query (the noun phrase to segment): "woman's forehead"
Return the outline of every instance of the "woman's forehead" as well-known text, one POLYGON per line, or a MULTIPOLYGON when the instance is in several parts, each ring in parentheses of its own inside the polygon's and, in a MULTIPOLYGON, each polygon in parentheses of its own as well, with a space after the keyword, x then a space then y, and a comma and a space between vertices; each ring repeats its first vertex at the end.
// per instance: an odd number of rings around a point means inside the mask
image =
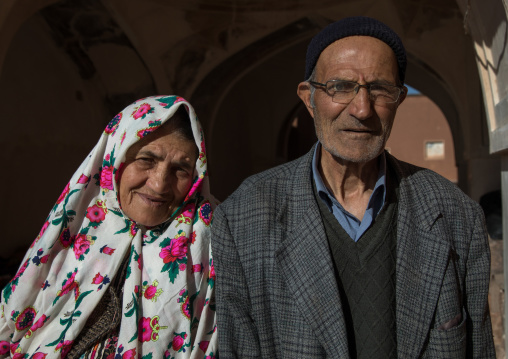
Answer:
POLYGON ((142 152, 147 154, 150 153, 154 156, 163 157, 170 155, 177 156, 181 158, 188 157, 194 162, 197 156, 196 151, 196 146, 195 142, 191 141, 186 138, 178 131, 173 128, 169 127, 165 129, 159 128, 160 132, 155 132, 144 138, 132 145, 127 152, 127 156, 134 156, 142 152))

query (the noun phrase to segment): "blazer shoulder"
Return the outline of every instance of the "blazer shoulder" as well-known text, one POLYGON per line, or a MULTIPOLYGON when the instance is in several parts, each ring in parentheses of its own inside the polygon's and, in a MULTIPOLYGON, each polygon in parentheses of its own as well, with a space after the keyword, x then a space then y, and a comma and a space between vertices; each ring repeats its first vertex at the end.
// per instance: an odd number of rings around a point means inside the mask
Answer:
POLYGON ((455 184, 432 170, 424 168, 399 160, 388 154, 387 158, 392 167, 397 175, 400 187, 414 198, 419 198, 429 203, 436 202, 441 203, 447 206, 451 205, 457 208, 461 207, 470 209, 479 210, 480 208, 479 204, 472 199, 467 195, 455 184))
POLYGON ((225 200, 220 205, 221 209, 225 211, 240 204, 245 207, 247 206, 252 208, 269 203, 276 206, 278 202, 284 200, 295 181, 299 181, 308 172, 310 175, 310 164, 311 154, 309 153, 297 159, 280 165, 251 176, 244 180, 240 186, 225 200))

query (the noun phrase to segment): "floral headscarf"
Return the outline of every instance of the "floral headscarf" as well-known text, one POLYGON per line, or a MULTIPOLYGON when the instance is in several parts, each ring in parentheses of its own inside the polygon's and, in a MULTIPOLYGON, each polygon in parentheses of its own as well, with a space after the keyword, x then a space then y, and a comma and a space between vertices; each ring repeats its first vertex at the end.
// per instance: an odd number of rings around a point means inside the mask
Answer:
POLYGON ((210 195, 203 133, 192 106, 182 98, 174 96, 157 96, 139 100, 126 108, 108 124, 97 145, 75 173, 52 209, 40 232, 27 253, 18 272, 1 293, 0 344, 0 357, 27 358, 64 358, 126 258, 128 259, 123 290, 122 315, 115 358, 213 358, 216 352, 215 305, 213 301, 214 271, 210 248, 210 224, 215 201, 210 195), (192 131, 199 151, 193 183, 182 205, 166 223, 150 228, 138 225, 123 214, 118 199, 118 175, 124 163, 127 150, 135 143, 170 119, 180 106, 185 106, 191 121, 192 131))

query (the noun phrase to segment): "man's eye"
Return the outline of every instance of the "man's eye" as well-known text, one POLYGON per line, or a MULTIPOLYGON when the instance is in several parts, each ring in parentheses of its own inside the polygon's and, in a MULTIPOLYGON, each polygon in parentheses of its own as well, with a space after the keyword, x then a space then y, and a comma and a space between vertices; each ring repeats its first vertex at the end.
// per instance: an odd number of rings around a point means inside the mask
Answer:
POLYGON ((334 82, 336 83, 332 83, 331 90, 337 92, 349 92, 353 90, 354 90, 356 84, 347 82, 334 82))
POLYGON ((386 86, 382 85, 381 85, 374 84, 370 85, 370 92, 372 93, 376 93, 382 95, 390 95, 397 92, 397 88, 395 87, 386 86))
POLYGON ((388 93, 392 92, 391 91, 391 89, 385 86, 376 84, 372 84, 370 87, 371 92, 388 93))

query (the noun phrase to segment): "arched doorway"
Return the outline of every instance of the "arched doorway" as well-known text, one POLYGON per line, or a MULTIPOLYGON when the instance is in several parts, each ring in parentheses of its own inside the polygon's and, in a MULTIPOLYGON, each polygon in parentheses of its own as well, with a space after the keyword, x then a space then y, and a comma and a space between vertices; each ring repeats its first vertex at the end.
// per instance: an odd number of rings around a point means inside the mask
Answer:
MULTIPOLYGON (((313 126, 311 120, 296 93, 298 83, 303 80, 303 74, 306 48, 309 40, 322 26, 305 18, 300 22, 310 24, 295 40, 293 31, 277 37, 275 45, 273 37, 260 40, 254 47, 245 49, 211 72, 199 86, 193 96, 201 105, 198 112, 208 114, 205 123, 209 153, 212 186, 219 199, 223 199, 235 190, 246 177, 292 159, 306 152, 315 141, 313 126), (255 49, 271 47, 271 52, 265 51, 261 57, 255 49), (245 66, 245 61, 253 59, 253 52, 259 56, 245 66), (263 46, 264 41, 269 42, 270 46, 263 46)), ((467 166, 464 162, 465 145, 463 125, 459 117, 455 102, 444 80, 418 57, 410 54, 408 63, 407 77, 420 88, 428 89, 432 98, 442 110, 449 124, 453 139, 450 144, 454 149, 456 158, 455 162, 459 168, 457 178, 453 178, 465 191, 468 186, 467 166)))

